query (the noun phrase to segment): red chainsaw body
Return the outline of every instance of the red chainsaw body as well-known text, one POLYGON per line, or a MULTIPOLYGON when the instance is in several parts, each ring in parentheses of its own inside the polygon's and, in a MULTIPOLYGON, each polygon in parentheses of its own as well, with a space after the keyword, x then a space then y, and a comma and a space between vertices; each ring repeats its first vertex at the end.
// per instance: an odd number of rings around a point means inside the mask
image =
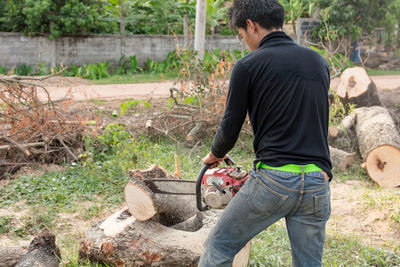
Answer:
POLYGON ((237 168, 216 168, 207 170, 203 177, 202 182, 202 186, 209 187, 215 187, 215 184, 213 182, 225 189, 232 190, 233 197, 237 193, 240 188, 248 178, 248 173, 237 168))
POLYGON ((201 194, 202 200, 206 203, 209 208, 216 209, 223 209, 237 193, 248 178, 248 173, 240 170, 240 166, 235 168, 231 167, 229 168, 219 168, 209 169, 205 172, 203 177, 201 181, 201 194))

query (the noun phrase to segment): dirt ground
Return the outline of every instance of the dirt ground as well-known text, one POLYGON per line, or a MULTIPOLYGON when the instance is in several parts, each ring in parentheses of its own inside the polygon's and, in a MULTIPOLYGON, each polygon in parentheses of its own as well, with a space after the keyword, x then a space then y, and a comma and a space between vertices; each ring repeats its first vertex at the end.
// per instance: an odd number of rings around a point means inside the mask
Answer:
MULTIPOLYGON (((353 236, 365 245, 374 247, 381 246, 391 247, 400 246, 400 222, 394 223, 389 217, 397 215, 393 213, 400 210, 400 188, 392 189, 377 189, 372 182, 368 182, 353 180, 340 183, 335 181, 331 183, 331 197, 332 213, 327 225, 327 234, 333 236, 349 235, 353 236)), ((89 220, 82 220, 82 215, 78 213, 72 214, 61 214, 56 221, 57 228, 55 232, 58 240, 63 240, 71 238, 78 240, 84 235, 85 231, 97 222, 106 218, 119 208, 113 210, 105 211, 96 218, 89 220)), ((19 221, 23 222, 24 218, 29 217, 29 213, 23 210, 24 202, 18 202, 16 210, 14 207, 9 209, 0 209, 0 216, 6 216, 13 215, 17 222, 19 221)), ((16 245, 16 241, 5 235, 0 235, 0 246, 4 246, 27 245, 28 240, 20 240, 16 245)), ((44 170, 50 170, 58 167, 45 166, 44 170)))
MULTIPOLYGON (((379 245, 390 246, 395 245, 400 246, 400 222, 394 223, 392 218, 400 218, 399 214, 393 214, 400 210, 400 188, 390 189, 377 189, 372 182, 352 181, 341 183, 335 181, 331 184, 332 214, 327 227, 328 235, 353 235, 366 245, 375 246, 379 245)), ((167 97, 173 82, 138 84, 104 85, 92 85, 84 79, 67 77, 53 77, 41 84, 47 88, 53 100, 60 99, 69 96, 76 100, 86 100, 94 98, 107 100, 134 97, 167 97)), ((64 214, 59 218, 60 223, 56 233, 58 240, 73 237, 79 239, 90 226, 101 218, 97 218, 87 221, 80 218, 79 214, 64 214)), ((394 105, 400 105, 400 76, 377 76, 371 77, 375 82, 382 96, 394 105)), ((0 216, 13 215, 16 219, 30 216, 22 211, 23 203, 18 203, 21 211, 17 212, 13 209, 0 209, 0 216)), ((0 246, 7 246, 16 245, 14 240, 4 235, 0 235, 0 246)), ((106 102, 99 107, 108 110, 118 107, 118 101, 106 102)), ((106 211, 98 217, 105 218, 110 215, 113 211, 106 211)), ((19 245, 26 244, 26 241, 21 241, 19 245)), ((23 170, 23 172, 30 172, 30 170, 23 170)), ((133 122, 136 119, 132 117, 133 122)))

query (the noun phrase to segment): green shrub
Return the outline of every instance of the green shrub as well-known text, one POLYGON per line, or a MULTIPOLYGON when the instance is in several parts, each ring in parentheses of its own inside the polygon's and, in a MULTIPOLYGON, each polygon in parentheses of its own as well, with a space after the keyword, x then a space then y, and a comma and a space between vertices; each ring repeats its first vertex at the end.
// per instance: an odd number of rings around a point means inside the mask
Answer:
POLYGON ((6 67, 2 66, 0 66, 0 74, 2 74, 6 75, 7 73, 8 72, 6 67))
POLYGON ((33 68, 32 66, 28 66, 24 64, 22 65, 17 66, 14 70, 15 74, 19 75, 20 76, 28 76, 32 75, 33 68))

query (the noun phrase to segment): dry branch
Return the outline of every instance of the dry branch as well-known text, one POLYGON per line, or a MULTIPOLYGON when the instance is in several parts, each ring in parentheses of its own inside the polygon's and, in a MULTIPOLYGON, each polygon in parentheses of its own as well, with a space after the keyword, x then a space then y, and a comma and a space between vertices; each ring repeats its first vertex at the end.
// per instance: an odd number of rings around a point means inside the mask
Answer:
POLYGON ((90 130, 86 125, 87 119, 68 111, 69 101, 58 102, 56 103, 50 99, 48 91, 42 86, 25 81, 28 80, 34 80, 41 81, 61 73, 62 71, 45 77, 39 78, 12 76, 0 76, 0 150, 0 179, 7 173, 12 173, 19 169, 23 165, 37 162, 46 163, 59 163, 72 160, 77 161, 78 159, 74 152, 83 147, 83 142, 82 137, 90 130), (38 88, 44 91, 48 98, 44 101, 38 99, 38 88))

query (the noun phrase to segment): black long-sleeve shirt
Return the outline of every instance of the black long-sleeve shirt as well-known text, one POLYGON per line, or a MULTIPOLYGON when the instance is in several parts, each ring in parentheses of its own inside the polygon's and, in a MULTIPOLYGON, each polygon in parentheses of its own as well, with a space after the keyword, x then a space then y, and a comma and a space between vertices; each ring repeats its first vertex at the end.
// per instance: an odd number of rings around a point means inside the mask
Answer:
POLYGON ((233 147, 236 142, 247 113, 251 123, 254 135, 254 140, 253 144, 256 157, 255 164, 261 161, 266 164, 276 167, 288 164, 304 165, 313 163, 320 167, 331 177, 331 163, 327 138, 328 132, 329 111, 328 94, 330 81, 329 68, 325 60, 315 51, 298 45, 283 32, 277 31, 266 35, 260 43, 258 49, 241 58, 234 66, 231 76, 225 112, 213 141, 211 152, 217 157, 221 158, 233 147))

